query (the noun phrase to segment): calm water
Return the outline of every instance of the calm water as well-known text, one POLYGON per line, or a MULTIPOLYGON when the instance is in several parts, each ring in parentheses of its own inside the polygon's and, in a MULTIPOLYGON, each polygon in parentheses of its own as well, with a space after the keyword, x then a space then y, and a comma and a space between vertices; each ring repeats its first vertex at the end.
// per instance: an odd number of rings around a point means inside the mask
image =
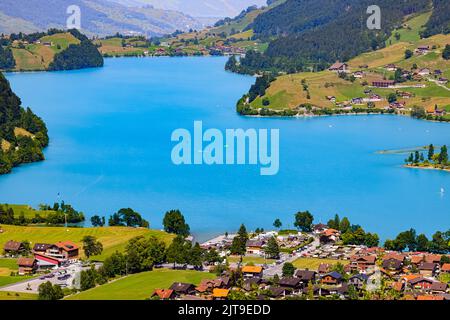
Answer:
POLYGON ((145 215, 153 227, 160 228, 164 211, 175 208, 182 210, 195 233, 203 238, 214 233, 235 230, 242 222, 251 228, 262 227, 269 228, 275 218, 280 218, 286 227, 292 227, 293 214, 300 210, 310 210, 318 220, 326 221, 337 212, 385 238, 411 227, 428 234, 438 229, 445 230, 450 227, 450 173, 401 168, 405 155, 379 155, 376 151, 450 142, 450 125, 393 116, 355 116, 306 119, 268 119, 239 117, 235 112, 235 101, 255 82, 253 78, 227 73, 223 70, 225 58, 166 58, 140 59, 107 59, 104 69, 49 73, 8 74, 13 89, 48 125, 51 142, 45 153, 47 161, 16 168, 13 174, 0 177, 0 202, 32 204, 52 203, 60 198, 91 215, 108 215, 122 207, 131 207, 145 215), (259 168, 252 166, 174 166, 171 162, 171 132, 177 128, 192 128, 194 120, 202 120, 205 128, 280 128, 280 170, 277 176, 259 176, 259 168), (447 190, 445 195, 440 194, 441 187, 447 190))

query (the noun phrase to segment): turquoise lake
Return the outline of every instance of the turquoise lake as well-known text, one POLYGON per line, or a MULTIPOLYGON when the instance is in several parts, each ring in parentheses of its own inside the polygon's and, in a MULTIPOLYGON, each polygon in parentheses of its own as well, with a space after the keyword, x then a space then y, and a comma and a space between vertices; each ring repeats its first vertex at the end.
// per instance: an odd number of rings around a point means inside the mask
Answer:
POLYGON ((164 212, 170 209, 180 209, 200 240, 217 233, 236 230, 242 222, 250 229, 258 227, 271 228, 274 218, 281 218, 284 228, 292 228, 294 212, 308 210, 314 214, 316 222, 325 222, 336 214, 349 217, 352 223, 362 225, 367 231, 376 232, 385 239, 411 227, 428 235, 450 227, 450 172, 402 168, 404 154, 377 154, 379 150, 401 149, 431 144, 450 144, 450 124, 427 122, 404 117, 387 115, 326 117, 303 119, 241 117, 235 113, 235 103, 254 82, 253 78, 224 72, 225 58, 140 58, 106 59, 104 68, 64 72, 7 74, 13 89, 21 98, 24 106, 29 106, 47 122, 51 143, 45 151, 46 161, 15 168, 12 174, 0 176, 0 202, 36 205, 64 200, 89 216, 95 214, 108 216, 122 207, 131 207, 145 216, 153 228, 160 228, 164 212), (276 176, 260 176, 258 166, 175 166, 171 161, 171 132, 178 128, 192 129, 194 120, 201 120, 205 129, 266 128, 280 129, 280 170, 276 176))

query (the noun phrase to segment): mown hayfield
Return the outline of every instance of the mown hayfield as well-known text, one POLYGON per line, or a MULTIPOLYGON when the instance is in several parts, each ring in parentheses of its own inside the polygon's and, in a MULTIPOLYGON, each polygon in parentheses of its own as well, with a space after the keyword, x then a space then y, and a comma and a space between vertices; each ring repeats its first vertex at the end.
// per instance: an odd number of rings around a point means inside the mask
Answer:
POLYGON ((169 288, 175 282, 179 282, 192 283, 197 285, 204 279, 212 279, 216 277, 214 274, 204 272, 181 270, 157 269, 157 270, 131 275, 109 283, 80 293, 66 298, 72 300, 143 300, 149 298, 155 289, 160 289, 169 288))
POLYGON ((13 55, 16 62, 15 70, 21 71, 25 71, 44 70, 44 64, 42 60, 42 57, 27 50, 26 49, 12 48, 13 55))
POLYGON ((68 33, 60 33, 48 36, 45 36, 40 39, 41 42, 52 42, 53 44, 50 48, 56 53, 61 51, 65 49, 71 44, 78 44, 81 42, 71 34, 67 32, 68 33))
MULTIPOLYGON (((251 264, 271 264, 275 262, 277 260, 273 259, 265 259, 262 257, 260 257, 244 256, 242 261, 244 265, 251 264)), ((230 263, 237 263, 240 261, 240 257, 238 256, 229 256, 226 260, 230 263)))
MULTIPOLYGON (((168 244, 173 240, 173 235, 157 230, 153 230, 141 228, 115 227, 89 228, 75 228, 53 227, 21 226, 16 226, 2 225, 3 233, 0 233, 0 247, 1 249, 8 240, 22 241, 27 240, 33 245, 36 243, 55 243, 59 241, 69 240, 81 246, 81 241, 84 236, 90 235, 96 237, 103 245, 104 249, 102 255, 93 257, 92 259, 101 261, 116 251, 123 251, 128 241, 132 238, 143 235, 147 237, 154 236, 168 244)), ((83 253, 81 249, 81 254, 83 253)))
POLYGON ((394 31, 392 36, 387 40, 387 45, 396 43, 401 42, 406 42, 415 43, 419 41, 420 37, 419 32, 424 29, 422 28, 428 21, 431 16, 432 12, 431 11, 414 17, 404 22, 407 27, 394 31), (395 33, 397 33, 401 36, 399 40, 396 40, 395 33))
POLYGON ((3 300, 37 300, 38 296, 37 294, 26 293, 6 292, 1 292, 0 290, 0 301, 3 300))
POLYGON ((23 213, 25 217, 25 218, 29 219, 34 218, 37 214, 42 217, 46 217, 47 215, 51 213, 55 213, 55 211, 51 210, 37 210, 28 205, 3 204, 0 203, 0 207, 2 207, 5 211, 9 209, 9 208, 13 209, 15 218, 19 217, 19 215, 23 213))
POLYGON ((346 260, 324 259, 316 258, 299 258, 293 262, 293 265, 298 269, 306 269, 313 270, 317 271, 320 264, 327 264, 334 265, 338 263, 340 263, 344 265, 346 265, 350 262, 346 260))

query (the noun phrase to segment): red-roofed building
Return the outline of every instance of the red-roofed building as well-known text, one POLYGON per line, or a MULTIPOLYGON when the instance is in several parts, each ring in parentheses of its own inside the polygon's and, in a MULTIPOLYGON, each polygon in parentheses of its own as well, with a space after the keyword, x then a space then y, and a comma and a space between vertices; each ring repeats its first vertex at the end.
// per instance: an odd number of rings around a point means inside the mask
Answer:
POLYGON ((175 297, 175 295, 174 290, 168 289, 156 289, 152 295, 152 298, 157 296, 159 299, 163 300, 167 300, 174 299, 175 297))

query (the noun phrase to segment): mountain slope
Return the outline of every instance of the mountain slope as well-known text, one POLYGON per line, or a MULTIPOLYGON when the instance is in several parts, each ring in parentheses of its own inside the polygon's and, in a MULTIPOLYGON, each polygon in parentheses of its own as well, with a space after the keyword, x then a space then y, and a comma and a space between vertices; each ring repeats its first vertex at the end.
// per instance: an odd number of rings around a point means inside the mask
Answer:
POLYGON ((69 5, 78 5, 81 10, 81 31, 89 35, 110 35, 117 32, 125 34, 130 33, 137 33, 149 35, 159 35, 171 33, 177 30, 185 30, 202 28, 202 24, 193 18, 179 12, 156 9, 149 7, 127 7, 111 1, 103 0, 1 0, 0 4, 0 32, 6 33, 17 32, 27 32, 44 31, 50 28, 65 28, 68 15, 66 11, 69 5))
POLYGON ((252 5, 257 5, 259 6, 266 5, 266 0, 163 0, 165 1, 157 0, 112 0, 124 4, 133 5, 137 2, 140 2, 144 4, 150 4, 156 8, 179 11, 194 17, 233 17, 240 13, 244 9, 252 5))
POLYGON ((394 1, 388 0, 378 0, 377 4, 382 8, 382 30, 369 30, 365 24, 369 16, 366 12, 367 8, 373 4, 373 0, 287 0, 286 2, 258 16, 253 23, 252 27, 256 35, 261 38, 275 38, 270 44, 264 56, 260 55, 249 55, 250 59, 245 59, 241 61, 244 71, 252 73, 258 70, 262 64, 278 70, 289 72, 306 70, 312 67, 317 70, 321 70, 337 60, 345 61, 363 52, 382 48, 396 26, 401 25, 404 17, 412 14, 424 12, 430 9, 430 0, 422 0, 394 1))

